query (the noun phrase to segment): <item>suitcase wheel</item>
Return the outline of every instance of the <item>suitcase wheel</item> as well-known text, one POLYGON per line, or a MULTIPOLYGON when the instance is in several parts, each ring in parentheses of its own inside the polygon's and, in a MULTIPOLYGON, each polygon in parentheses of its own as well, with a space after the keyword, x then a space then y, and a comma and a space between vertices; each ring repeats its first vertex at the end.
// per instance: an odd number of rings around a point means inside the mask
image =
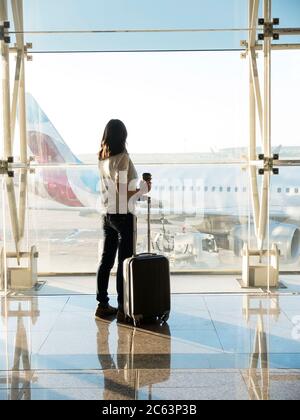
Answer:
POLYGON ((134 317, 133 320, 134 327, 139 327, 141 324, 143 320, 143 316, 142 315, 138 315, 134 317))

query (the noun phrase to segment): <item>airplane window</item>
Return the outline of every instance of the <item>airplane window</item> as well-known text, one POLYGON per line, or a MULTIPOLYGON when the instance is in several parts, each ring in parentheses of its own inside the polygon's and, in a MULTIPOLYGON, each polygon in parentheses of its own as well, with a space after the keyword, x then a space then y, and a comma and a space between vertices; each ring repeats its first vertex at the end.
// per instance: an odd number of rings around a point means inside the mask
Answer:
POLYGON ((295 188, 295 194, 298 194, 299 192, 299 188, 295 188))
POLYGON ((222 192, 223 192, 223 187, 220 187, 219 191, 222 192))
POLYGON ((232 192, 231 191, 231 187, 228 187, 227 190, 228 193, 232 192))
POLYGON ((239 189, 238 188, 237 186, 235 189, 236 194, 237 193, 239 189))
POLYGON ((247 188, 245 186, 243 189, 244 194, 245 193, 247 192, 247 188))
POLYGON ((205 187, 205 192, 208 192, 209 188, 208 190, 208 187, 205 187))
POLYGON ((282 193, 282 188, 278 188, 277 191, 279 194, 282 193))
POLYGON ((215 192, 216 191, 216 187, 212 187, 212 192, 215 192))
POLYGON ((286 193, 290 193, 290 188, 287 188, 286 191, 286 193))

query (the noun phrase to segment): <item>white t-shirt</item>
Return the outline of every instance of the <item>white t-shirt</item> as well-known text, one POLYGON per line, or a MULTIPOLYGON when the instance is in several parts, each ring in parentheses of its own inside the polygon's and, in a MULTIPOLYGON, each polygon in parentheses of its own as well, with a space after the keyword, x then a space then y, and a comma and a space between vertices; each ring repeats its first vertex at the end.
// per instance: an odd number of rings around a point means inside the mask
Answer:
POLYGON ((111 157, 107 159, 99 161, 100 180, 101 186, 100 190, 101 192, 102 202, 106 213, 111 214, 125 214, 135 210, 128 207, 128 196, 127 191, 134 191, 137 189, 138 175, 132 161, 126 151, 122 153, 111 157))

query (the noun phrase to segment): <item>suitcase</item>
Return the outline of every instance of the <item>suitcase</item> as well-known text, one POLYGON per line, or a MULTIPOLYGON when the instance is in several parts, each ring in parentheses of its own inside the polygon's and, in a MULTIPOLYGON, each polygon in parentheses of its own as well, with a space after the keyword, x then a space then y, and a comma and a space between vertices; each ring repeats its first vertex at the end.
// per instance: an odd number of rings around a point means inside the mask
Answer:
MULTIPOLYGON (((165 323, 168 321, 171 309, 170 294, 170 271, 168 259, 164 256, 151 253, 151 228, 150 224, 151 202, 151 198, 147 196, 148 202, 148 215, 147 219, 148 225, 148 253, 136 255, 124 261, 124 312, 127 319, 133 321, 134 326, 138 326, 143 320, 158 319, 165 323)), ((135 244, 134 249, 137 249, 135 244)), ((136 231, 134 236, 136 237, 136 231)))

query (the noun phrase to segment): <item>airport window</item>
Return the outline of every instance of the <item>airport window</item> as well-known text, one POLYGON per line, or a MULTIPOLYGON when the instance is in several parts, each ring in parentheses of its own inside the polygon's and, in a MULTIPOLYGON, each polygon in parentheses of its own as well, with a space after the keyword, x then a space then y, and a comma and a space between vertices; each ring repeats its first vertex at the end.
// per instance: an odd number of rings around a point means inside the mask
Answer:
MULTIPOLYGON (((160 223, 153 223, 153 239, 158 234, 162 234, 162 243, 175 242, 172 252, 166 251, 175 271, 187 268, 204 269, 240 268, 245 214, 251 214, 253 204, 249 198, 252 193, 244 160, 248 146, 248 101, 249 71, 247 63, 238 60, 240 52, 217 51, 213 54, 205 52, 163 52, 139 53, 143 37, 136 35, 137 42, 132 49, 137 53, 89 54, 35 54, 35 60, 28 65, 28 81, 26 90, 37 99, 29 99, 28 130, 39 134, 27 151, 36 158, 38 177, 30 176, 30 187, 37 194, 30 194, 30 209, 29 220, 34 220, 35 226, 26 230, 38 240, 40 270, 44 272, 70 270, 89 271, 97 262, 97 247, 103 238, 100 224, 96 235, 93 217, 99 194, 94 187, 99 180, 96 155, 99 144, 99 132, 104 126, 108 115, 126 115, 125 122, 130 132, 129 145, 138 173, 153 172, 153 214, 159 211, 159 206, 179 214, 166 216, 169 232, 165 233, 160 223), (220 243, 218 255, 212 254, 208 257, 197 244, 196 259, 190 249, 195 246, 200 234, 204 236, 210 234, 220 243), (188 218, 195 236, 175 237, 182 229, 183 212, 192 212, 196 206, 203 210, 205 221, 199 224, 198 215, 188 218), (82 263, 74 257, 74 268, 65 263, 63 256, 80 249, 87 229, 90 233, 88 253, 82 246, 82 263), (68 94, 77 82, 82 102, 90 106, 78 107, 68 94), (54 215, 69 222, 58 224, 53 233, 42 219, 51 221, 54 215), (74 171, 69 168, 69 159, 73 160, 71 152, 83 163, 74 171), (62 93, 58 104, 55 95, 47 86, 53 84, 62 93), (100 92, 106 111, 98 114, 97 107, 100 92), (63 156, 53 156, 56 144, 61 148, 63 156), (84 135, 89 121, 86 145, 79 141, 84 135), (125 93, 117 103, 113 99, 121 90, 125 93), (45 168, 51 162, 62 169, 45 168), (152 123, 144 130, 150 114, 152 123), (228 208, 232 209, 232 218, 228 218, 228 208), (217 93, 218 101, 209 100, 217 93), (57 136, 57 131, 61 132, 61 143, 57 136), (68 110, 61 119, 62 109, 68 110), (45 147, 38 143, 47 140, 45 147), (182 209, 183 204, 192 208, 182 209), (234 225, 238 221, 240 230, 234 225), (63 238, 58 248, 57 242, 63 238), (177 88, 174 93, 174 80, 177 88)), ((296 121, 293 101, 288 102, 288 93, 279 91, 286 97, 277 104, 285 103, 290 105, 276 110, 286 114, 285 120, 273 116, 273 139, 272 150, 276 150, 282 140, 282 156, 292 156, 300 151, 287 148, 289 139, 294 139, 296 121)), ((288 168, 292 175, 283 172, 288 170, 281 167, 279 177, 272 177, 271 213, 277 214, 276 206, 281 199, 300 196, 300 187, 287 187, 296 183, 299 178, 299 169, 288 168)), ((285 80, 283 66, 293 74, 300 71, 299 63, 285 59, 275 61, 273 70, 278 80, 285 80)), ((146 206, 141 204, 141 230, 139 234, 140 251, 145 250, 144 239, 146 206)), ((210 37, 199 34, 186 35, 190 47, 210 37)), ((94 35, 83 37, 78 35, 84 47, 95 49, 90 43, 94 35)), ((296 101, 300 84, 292 89, 291 82, 288 86, 296 101)), ((156 35, 148 34, 144 38, 149 46, 156 35)), ((260 196, 262 177, 257 176, 258 191, 260 196)), ((113 36, 125 40, 136 36, 120 35, 113 36)), ((229 3, 248 3, 248 1, 229 0, 229 3)), ((233 31, 233 38, 238 39, 240 34, 233 31)), ((294 239, 295 253, 300 249, 294 239)), ((0 122, 0 144, 3 136, 0 122)), ((9 251, 15 251, 12 240, 9 251)), ((107 36, 95 34, 95 38, 103 38, 107 36)), ((161 39, 167 39, 169 35, 161 34, 161 39)), ((24 243, 30 243, 31 239, 25 238, 24 243)), ((256 234, 250 219, 251 230, 256 234)), ((299 223, 294 227, 298 234, 299 223)), ((3 237, 0 226, 0 243, 3 237)), ((278 84, 274 98, 280 89, 278 84)), ((55 2, 45 0, 49 5, 55 2)))

